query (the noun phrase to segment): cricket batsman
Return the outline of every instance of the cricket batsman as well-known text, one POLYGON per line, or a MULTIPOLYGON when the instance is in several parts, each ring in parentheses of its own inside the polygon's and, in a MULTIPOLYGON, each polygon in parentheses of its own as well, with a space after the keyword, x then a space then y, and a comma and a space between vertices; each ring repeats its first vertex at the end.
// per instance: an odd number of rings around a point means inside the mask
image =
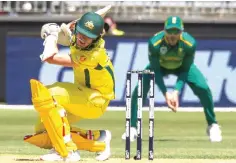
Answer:
MULTIPOLYGON (((165 22, 164 26, 164 30, 159 32, 149 39, 148 45, 149 49, 149 63, 145 69, 147 70, 151 70, 155 72, 155 81, 165 98, 168 106, 170 108, 175 112, 178 110, 179 104, 179 94, 185 83, 187 83, 192 90, 194 94, 198 97, 204 109, 206 120, 208 125, 207 129, 207 133, 211 142, 218 142, 222 141, 221 129, 217 122, 215 117, 213 100, 211 91, 203 75, 194 63, 194 59, 196 47, 196 41, 191 35, 184 31, 184 27, 183 22, 180 17, 176 16, 169 16, 165 22), (173 92, 168 92, 164 82, 163 77, 170 74, 177 75, 177 79, 174 90, 173 92)), ((136 86, 132 94, 131 107, 131 141, 134 141, 137 136, 136 126, 137 128, 137 93, 138 87, 136 86)), ((150 79, 148 75, 144 75, 143 80, 143 102, 146 100, 150 85, 150 79)), ((122 139, 125 139, 125 133, 122 135, 122 139)))
POLYGON ((62 82, 57 82, 51 85, 45 86, 37 80, 31 78, 30 82, 32 97, 32 102, 36 111, 38 112, 40 117, 39 122, 35 127, 35 134, 25 136, 24 141, 42 148, 51 149, 48 154, 41 156, 40 160, 51 161, 80 161, 80 155, 79 150, 85 150, 97 153, 96 159, 100 161, 108 159, 111 154, 110 150, 111 132, 107 130, 84 130, 70 125, 82 119, 96 119, 103 115, 110 101, 115 98, 115 81, 113 71, 113 66, 104 47, 105 41, 102 39, 104 27, 103 13, 97 12, 87 12, 78 20, 67 25, 63 24, 61 27, 54 23, 45 24, 41 30, 41 36, 44 40, 44 50, 42 55, 40 55, 41 61, 73 68, 74 76, 74 83, 62 82), (57 44, 61 44, 70 48, 70 53, 66 55, 58 55, 57 44))

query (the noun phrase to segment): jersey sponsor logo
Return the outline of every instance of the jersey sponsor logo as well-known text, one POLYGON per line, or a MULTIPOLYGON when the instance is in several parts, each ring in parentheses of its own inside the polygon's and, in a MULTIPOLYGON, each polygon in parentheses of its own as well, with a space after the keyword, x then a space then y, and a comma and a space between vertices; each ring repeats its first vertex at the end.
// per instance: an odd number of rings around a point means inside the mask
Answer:
MULTIPOLYGON (((233 55, 231 50, 223 49, 225 50, 213 50, 218 48, 216 45, 215 48, 202 48, 197 50, 195 56, 195 63, 200 70, 206 78, 209 85, 211 89, 215 106, 235 106, 236 102, 236 89, 233 89, 235 85, 236 81, 236 65, 233 65, 232 58, 236 61, 236 59, 233 55)), ((130 69, 144 69, 148 63, 148 46, 147 42, 133 42, 135 41, 126 42, 118 41, 115 47, 108 47, 108 53, 112 60, 114 65, 115 70, 116 84, 116 99, 114 100, 116 104, 120 102, 124 104, 125 100, 126 72, 130 69)), ((57 81, 68 81, 73 82, 73 73, 71 69, 66 69, 61 66, 52 65, 44 63, 40 69, 39 78, 43 83, 50 84, 57 81)), ((201 106, 197 98, 187 84, 185 85, 180 95, 180 102, 182 106, 192 105, 197 106, 201 106)), ((164 82, 169 90, 173 89, 176 81, 176 76, 170 75, 164 78, 164 82)), ((165 104, 165 99, 162 95, 156 85, 155 88, 155 102, 161 105, 165 104)), ((133 75, 131 79, 132 91, 137 83, 137 76, 133 75)), ((66 54, 69 52, 69 49, 61 49, 59 53, 66 54)))
POLYGON ((80 56, 80 59, 78 59, 82 62, 83 62, 87 59, 86 58, 85 56, 80 56))
POLYGON ((168 50, 166 46, 162 46, 161 48, 160 46, 160 53, 161 55, 165 55, 166 54, 168 50))

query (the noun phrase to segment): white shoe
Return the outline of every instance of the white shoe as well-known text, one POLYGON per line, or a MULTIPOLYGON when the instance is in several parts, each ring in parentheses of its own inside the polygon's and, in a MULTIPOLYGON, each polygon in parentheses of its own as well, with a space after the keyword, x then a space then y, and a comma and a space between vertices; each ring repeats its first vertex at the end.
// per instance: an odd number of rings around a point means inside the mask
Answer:
MULTIPOLYGON (((132 142, 136 140, 137 138, 137 129, 135 127, 131 127, 130 130, 130 141, 132 142)), ((125 133, 122 135, 122 139, 125 140, 126 140, 126 133, 125 133)))
POLYGON ((53 149, 49 151, 49 153, 40 157, 40 160, 47 161, 68 161, 75 162, 80 160, 80 155, 78 151, 73 151, 69 152, 68 156, 65 158, 64 158, 61 156, 60 156, 58 152, 53 149))
POLYGON ((111 155, 110 143, 111 139, 112 136, 110 131, 108 130, 101 130, 101 136, 100 136, 103 141, 105 142, 106 146, 104 151, 97 153, 97 155, 96 160, 101 161, 107 160, 111 155))
POLYGON ((222 136, 221 134, 222 132, 219 125, 215 123, 212 123, 214 124, 208 126, 207 129, 207 135, 208 135, 211 142, 221 142, 222 140, 222 136))

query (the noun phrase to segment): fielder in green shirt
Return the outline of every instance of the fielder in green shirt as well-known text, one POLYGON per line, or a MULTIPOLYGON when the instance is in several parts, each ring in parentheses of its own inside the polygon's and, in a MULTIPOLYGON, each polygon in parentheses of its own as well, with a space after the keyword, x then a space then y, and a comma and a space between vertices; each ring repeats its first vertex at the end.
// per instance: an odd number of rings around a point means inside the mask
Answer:
MULTIPOLYGON (((148 45, 149 55, 149 63, 145 69, 147 70, 151 70, 155 72, 155 81, 157 85, 163 94, 166 100, 168 107, 172 109, 172 111, 176 112, 179 106, 179 102, 178 95, 186 82, 192 90, 194 94, 198 97, 204 109, 206 120, 208 125, 207 129, 207 133, 211 142, 218 142, 222 141, 221 130, 217 122, 215 117, 213 100, 211 91, 203 75, 194 63, 194 59, 196 47, 196 41, 191 35, 184 31, 184 27, 183 22, 180 17, 176 16, 170 16, 165 22, 164 26, 164 30, 159 32, 149 39, 148 45), (168 75, 172 74, 177 76, 177 80, 175 86, 174 92, 168 92, 165 85, 163 77, 168 75)), ((132 93, 131 116, 131 134, 130 132, 131 141, 135 140, 137 135, 136 127, 137 117, 137 85, 132 93)), ((146 99, 150 86, 149 84, 150 80, 149 75, 143 75, 143 103, 146 99)), ((123 139, 125 139, 125 132, 122 136, 123 139)))

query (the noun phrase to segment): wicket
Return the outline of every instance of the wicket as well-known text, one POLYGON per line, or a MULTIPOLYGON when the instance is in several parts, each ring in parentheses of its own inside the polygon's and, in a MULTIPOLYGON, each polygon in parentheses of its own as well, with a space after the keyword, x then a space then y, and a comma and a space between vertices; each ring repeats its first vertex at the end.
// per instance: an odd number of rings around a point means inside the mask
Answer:
POLYGON ((131 75, 134 74, 138 74, 138 98, 137 119, 137 145, 136 156, 133 158, 140 161, 142 157, 142 116, 143 96, 143 74, 147 74, 150 75, 150 80, 149 101, 149 148, 148 157, 149 161, 154 159, 153 147, 154 127, 154 90, 155 76, 154 72, 153 72, 149 70, 145 70, 143 71, 128 71, 127 73, 126 88, 126 135, 125 156, 125 160, 130 159, 130 131, 131 123, 130 125, 131 115, 131 75))

